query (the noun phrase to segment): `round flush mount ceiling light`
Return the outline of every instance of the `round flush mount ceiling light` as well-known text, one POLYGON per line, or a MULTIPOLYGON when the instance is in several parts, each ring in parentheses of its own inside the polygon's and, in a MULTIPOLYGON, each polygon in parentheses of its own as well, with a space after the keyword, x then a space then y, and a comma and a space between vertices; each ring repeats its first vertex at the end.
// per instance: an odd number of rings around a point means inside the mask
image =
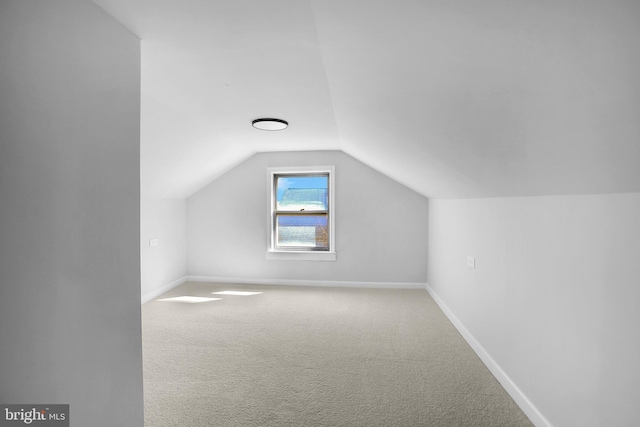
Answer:
POLYGON ((269 131, 275 131, 282 130, 288 127, 288 122, 284 120, 272 118, 259 118, 261 119, 256 119, 252 121, 252 126, 257 129, 269 131))

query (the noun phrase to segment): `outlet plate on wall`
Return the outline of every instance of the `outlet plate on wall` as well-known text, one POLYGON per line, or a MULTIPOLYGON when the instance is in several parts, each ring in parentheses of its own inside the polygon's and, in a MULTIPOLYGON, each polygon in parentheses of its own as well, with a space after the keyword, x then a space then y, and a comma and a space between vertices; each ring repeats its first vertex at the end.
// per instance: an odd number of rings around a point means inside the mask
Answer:
POLYGON ((471 269, 475 269, 475 258, 471 256, 468 256, 467 259, 467 266, 471 269))

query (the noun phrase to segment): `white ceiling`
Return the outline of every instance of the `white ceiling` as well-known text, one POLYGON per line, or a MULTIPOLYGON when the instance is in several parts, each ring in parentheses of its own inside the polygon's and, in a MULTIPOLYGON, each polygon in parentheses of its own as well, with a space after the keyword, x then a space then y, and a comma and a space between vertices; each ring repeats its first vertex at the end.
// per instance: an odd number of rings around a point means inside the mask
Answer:
POLYGON ((185 198, 256 152, 340 149, 428 197, 475 197, 622 192, 640 192, 640 1, 561 0, 532 2, 523 0, 227 0, 93 0, 142 39, 142 110, 141 175, 143 196, 185 198), (253 130, 250 121, 261 116, 288 119, 291 127, 279 133, 253 130))

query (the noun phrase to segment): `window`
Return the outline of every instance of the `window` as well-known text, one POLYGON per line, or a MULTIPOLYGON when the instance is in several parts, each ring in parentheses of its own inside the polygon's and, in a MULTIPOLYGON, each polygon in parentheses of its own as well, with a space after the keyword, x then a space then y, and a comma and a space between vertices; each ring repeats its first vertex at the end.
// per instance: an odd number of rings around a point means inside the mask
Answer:
POLYGON ((334 168, 330 167, 303 168, 275 168, 269 169, 270 200, 269 215, 270 245, 267 254, 267 258, 276 259, 335 260, 334 223, 333 207, 334 203, 333 190, 334 168))

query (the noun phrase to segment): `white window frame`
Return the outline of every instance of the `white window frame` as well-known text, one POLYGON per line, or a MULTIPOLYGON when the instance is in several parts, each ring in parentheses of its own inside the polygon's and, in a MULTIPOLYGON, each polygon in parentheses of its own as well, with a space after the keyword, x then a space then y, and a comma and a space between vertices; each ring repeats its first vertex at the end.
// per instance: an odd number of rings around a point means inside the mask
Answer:
POLYGON ((267 191, 268 196, 267 217, 267 244, 266 260, 294 260, 317 261, 336 261, 335 240, 335 166, 305 166, 303 167, 275 167, 267 169, 267 191), (275 218, 276 198, 275 177, 288 174, 294 175, 309 174, 307 175, 321 174, 328 174, 329 178, 328 188, 329 192, 328 198, 329 200, 328 219, 329 235, 329 250, 327 251, 297 249, 291 250, 276 248, 275 243, 275 218))

